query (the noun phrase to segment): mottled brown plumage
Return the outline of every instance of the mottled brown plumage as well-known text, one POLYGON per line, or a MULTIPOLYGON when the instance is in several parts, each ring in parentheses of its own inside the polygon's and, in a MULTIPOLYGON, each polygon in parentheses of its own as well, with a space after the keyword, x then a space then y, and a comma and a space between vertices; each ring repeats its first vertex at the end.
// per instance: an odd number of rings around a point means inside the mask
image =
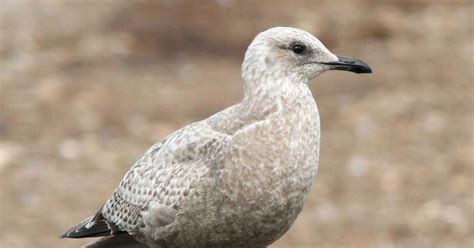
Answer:
POLYGON ((242 67, 245 95, 243 101, 206 119, 189 125, 171 134, 163 141, 150 148, 138 162, 128 171, 115 191, 96 215, 87 219, 65 233, 62 237, 113 236, 94 244, 113 242, 114 237, 128 235, 151 247, 264 247, 272 243, 287 231, 302 209, 317 171, 319 154, 320 127, 317 107, 307 83, 319 74, 329 69, 354 68, 368 72, 365 64, 357 60, 350 64, 343 64, 338 57, 329 52, 314 36, 302 30, 291 28, 273 28, 259 34, 248 48, 242 67))

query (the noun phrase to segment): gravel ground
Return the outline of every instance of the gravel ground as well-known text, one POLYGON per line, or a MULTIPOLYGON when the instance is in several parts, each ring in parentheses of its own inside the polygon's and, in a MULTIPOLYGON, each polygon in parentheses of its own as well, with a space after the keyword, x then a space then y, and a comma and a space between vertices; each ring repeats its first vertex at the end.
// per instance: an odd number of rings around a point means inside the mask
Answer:
POLYGON ((186 1, 56 1, 0 0, 0 220, 0 247, 78 247, 88 240, 58 240, 58 235, 65 229, 94 213, 111 193, 131 164, 150 146, 181 126, 201 119, 238 101, 242 95, 240 65, 245 48, 256 33, 269 27, 281 25, 300 27, 317 35, 334 53, 362 58, 372 66, 374 73, 369 75, 329 72, 317 78, 311 85, 321 113, 323 135, 320 170, 304 210, 288 233, 271 247, 472 247, 474 243, 473 105, 473 5, 471 1, 343 1, 238 1, 227 0, 194 2, 186 1))

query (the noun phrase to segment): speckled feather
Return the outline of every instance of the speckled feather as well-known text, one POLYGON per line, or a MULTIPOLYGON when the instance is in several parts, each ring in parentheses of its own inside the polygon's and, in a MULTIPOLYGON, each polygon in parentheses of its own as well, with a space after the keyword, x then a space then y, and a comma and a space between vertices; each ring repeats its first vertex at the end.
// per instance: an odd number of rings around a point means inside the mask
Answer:
POLYGON ((106 222, 113 235, 123 232, 152 247, 264 247, 272 243, 287 231, 302 209, 318 167, 320 131, 317 106, 307 85, 308 81, 328 69, 322 64, 305 65, 311 57, 323 61, 337 60, 314 36, 301 30, 290 28, 274 28, 259 34, 248 48, 242 67, 245 95, 243 101, 206 119, 189 125, 171 134, 163 141, 151 147, 144 155, 126 174, 115 191, 95 217, 86 221, 85 228, 91 228, 101 222, 106 222), (294 41, 305 43, 311 53, 305 57, 293 53, 287 48, 294 41))

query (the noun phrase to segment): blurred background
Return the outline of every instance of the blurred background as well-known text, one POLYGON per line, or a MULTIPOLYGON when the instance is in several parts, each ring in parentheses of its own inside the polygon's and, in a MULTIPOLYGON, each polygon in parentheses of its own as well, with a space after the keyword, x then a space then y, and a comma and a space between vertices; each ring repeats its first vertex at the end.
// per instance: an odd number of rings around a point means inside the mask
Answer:
POLYGON ((181 126, 199 120, 239 101, 242 96, 240 66, 246 47, 257 33, 273 26, 294 26, 314 33, 333 53, 361 58, 372 66, 374 74, 357 75, 343 72, 328 72, 312 81, 311 88, 320 108, 322 124, 322 147, 319 173, 304 210, 290 230, 272 248, 299 247, 474 247, 473 105, 473 1, 422 1, 402 0, 394 1, 344 0, 322 1, 238 1, 234 0, 180 1, 134 1, 118 0, 48 1, 0 0, 0 247, 77 247, 91 240, 57 240, 60 233, 96 211, 111 193, 127 170, 147 148, 181 126))

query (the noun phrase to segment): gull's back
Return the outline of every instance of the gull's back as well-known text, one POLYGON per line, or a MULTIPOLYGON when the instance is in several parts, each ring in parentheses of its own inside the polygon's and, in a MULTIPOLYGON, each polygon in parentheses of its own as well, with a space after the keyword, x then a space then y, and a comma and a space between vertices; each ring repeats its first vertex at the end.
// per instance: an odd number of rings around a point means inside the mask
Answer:
POLYGON ((87 219, 67 232, 62 236, 71 238, 117 235, 130 235, 151 247, 265 247, 283 234, 289 227, 301 210, 308 191, 316 172, 319 148, 319 119, 315 103, 307 86, 303 85, 293 92, 302 96, 295 99, 287 97, 273 99, 274 103, 253 108, 242 102, 216 114, 205 120, 191 124, 170 135, 163 141, 151 147, 138 162, 130 168, 113 194, 96 215, 87 219))

